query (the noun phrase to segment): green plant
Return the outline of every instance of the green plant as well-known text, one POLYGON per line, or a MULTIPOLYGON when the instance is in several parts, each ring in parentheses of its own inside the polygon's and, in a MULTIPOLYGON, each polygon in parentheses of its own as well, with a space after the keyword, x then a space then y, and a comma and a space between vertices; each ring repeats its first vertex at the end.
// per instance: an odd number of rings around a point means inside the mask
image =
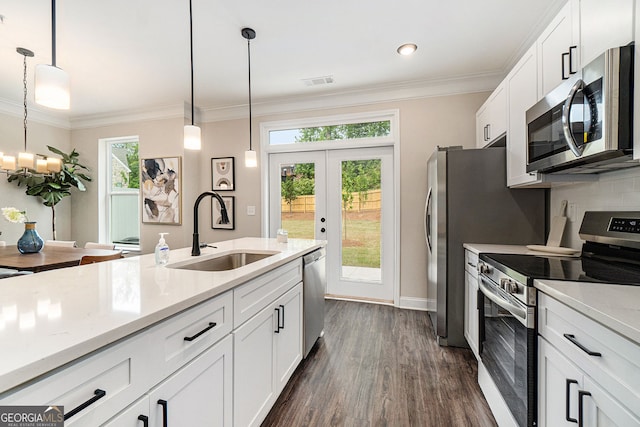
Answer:
POLYGON ((55 206, 66 197, 71 195, 72 187, 80 191, 87 191, 84 182, 89 182, 93 179, 83 171, 90 171, 87 167, 79 163, 79 154, 74 148, 69 155, 54 147, 48 146, 49 151, 61 156, 62 164, 60 172, 51 173, 50 175, 41 176, 26 174, 19 172, 9 174, 8 178, 8 182, 15 182, 19 186, 26 185, 26 195, 42 198, 44 205, 50 207, 52 212, 52 228, 53 238, 55 241, 56 236, 55 221, 55 206))

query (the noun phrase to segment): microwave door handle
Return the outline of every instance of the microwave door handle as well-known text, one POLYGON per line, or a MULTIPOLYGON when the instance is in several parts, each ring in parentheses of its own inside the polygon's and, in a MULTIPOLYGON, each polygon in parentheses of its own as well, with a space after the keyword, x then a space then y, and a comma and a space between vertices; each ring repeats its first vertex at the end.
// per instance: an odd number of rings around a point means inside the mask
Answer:
POLYGON ((578 79, 571 89, 565 101, 562 112, 562 126, 565 139, 565 142, 576 157, 581 157, 583 149, 582 146, 578 146, 576 142, 570 127, 570 111, 577 92, 584 87, 584 83, 582 79, 578 79))
POLYGON ((430 209, 431 211, 432 193, 432 188, 429 188, 429 190, 425 205, 425 213, 424 228, 425 236, 428 247, 430 253, 432 252, 431 235, 431 214, 430 209))
POLYGON ((527 327, 526 323, 527 315, 526 310, 522 308, 511 303, 493 291, 485 284, 487 280, 482 276, 480 276, 479 288, 486 297, 499 306, 508 311, 515 316, 522 323, 527 327))

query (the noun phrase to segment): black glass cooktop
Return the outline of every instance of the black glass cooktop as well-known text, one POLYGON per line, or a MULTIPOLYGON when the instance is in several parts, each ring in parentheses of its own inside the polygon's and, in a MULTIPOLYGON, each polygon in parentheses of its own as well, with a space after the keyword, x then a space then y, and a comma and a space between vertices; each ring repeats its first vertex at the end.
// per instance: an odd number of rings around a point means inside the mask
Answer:
POLYGON ((610 283, 640 285, 640 266, 609 260, 605 261, 584 257, 567 257, 512 254, 481 254, 480 258, 509 275, 532 286, 533 279, 543 279, 610 283))

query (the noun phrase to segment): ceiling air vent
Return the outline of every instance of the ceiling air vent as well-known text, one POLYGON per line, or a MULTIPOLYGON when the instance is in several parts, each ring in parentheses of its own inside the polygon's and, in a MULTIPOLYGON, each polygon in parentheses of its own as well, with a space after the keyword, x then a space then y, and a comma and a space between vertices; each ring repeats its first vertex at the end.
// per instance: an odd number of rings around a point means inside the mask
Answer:
POLYGON ((314 86, 334 83, 334 79, 333 76, 329 75, 330 76, 324 76, 305 79, 302 80, 306 86, 314 86))

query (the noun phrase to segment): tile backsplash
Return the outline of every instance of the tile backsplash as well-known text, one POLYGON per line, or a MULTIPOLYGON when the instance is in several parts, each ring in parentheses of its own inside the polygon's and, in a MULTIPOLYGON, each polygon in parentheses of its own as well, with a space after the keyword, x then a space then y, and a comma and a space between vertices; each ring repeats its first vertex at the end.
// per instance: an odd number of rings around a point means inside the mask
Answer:
POLYGON ((562 200, 567 200, 568 204, 567 213, 568 219, 562 243, 566 247, 580 248, 583 242, 579 237, 579 230, 585 211, 619 210, 624 211, 640 211, 640 166, 625 170, 600 174, 598 181, 578 184, 570 184, 552 188, 550 194, 550 212, 551 216, 559 215, 562 200))

